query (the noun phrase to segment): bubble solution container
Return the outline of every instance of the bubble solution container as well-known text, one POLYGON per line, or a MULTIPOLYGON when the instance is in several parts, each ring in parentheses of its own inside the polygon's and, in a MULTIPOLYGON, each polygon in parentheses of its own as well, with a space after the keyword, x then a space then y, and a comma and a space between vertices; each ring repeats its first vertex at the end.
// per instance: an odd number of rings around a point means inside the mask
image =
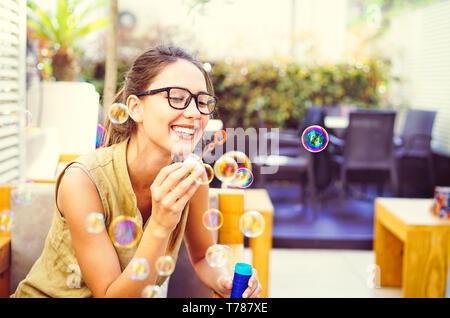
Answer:
POLYGON ((236 263, 235 268, 233 282, 232 290, 231 293, 230 298, 242 298, 242 295, 247 288, 248 286, 248 282, 252 274, 252 266, 248 264, 244 263, 236 263))

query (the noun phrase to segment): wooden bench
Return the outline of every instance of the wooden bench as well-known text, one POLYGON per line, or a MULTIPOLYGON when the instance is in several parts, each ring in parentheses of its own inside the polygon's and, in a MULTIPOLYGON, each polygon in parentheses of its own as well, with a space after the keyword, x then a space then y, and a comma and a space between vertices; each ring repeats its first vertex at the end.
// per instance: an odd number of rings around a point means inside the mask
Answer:
POLYGON ((376 198, 375 203, 375 235, 374 246, 376 262, 380 270, 380 280, 381 286, 402 286, 403 296, 408 298, 417 297, 444 297, 450 260, 450 220, 441 219, 431 214, 430 209, 433 203, 433 199, 376 198))

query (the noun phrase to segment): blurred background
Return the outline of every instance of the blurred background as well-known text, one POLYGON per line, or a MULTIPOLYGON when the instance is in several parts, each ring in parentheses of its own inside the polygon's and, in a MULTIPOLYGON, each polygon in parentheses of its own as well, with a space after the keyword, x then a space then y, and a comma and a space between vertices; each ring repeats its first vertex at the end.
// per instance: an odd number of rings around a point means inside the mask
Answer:
MULTIPOLYGON (((0 182, 6 183, 21 179, 48 180, 55 177, 63 155, 85 153, 100 146, 105 107, 109 106, 134 58, 146 48, 160 44, 180 46, 200 60, 212 78, 219 103, 211 126, 207 127, 206 138, 221 128, 256 128, 279 129, 279 134, 264 135, 268 142, 279 141, 279 150, 269 158, 242 148, 253 164, 254 182, 250 188, 265 188, 274 207, 272 238, 274 248, 346 249, 371 251, 373 247, 375 199, 381 197, 416 198, 433 198, 435 186, 450 186, 450 43, 450 0, 196 0, 168 0, 96 1, 46 0, 24 1, 2 0, 0 32, 0 133, 0 182), (302 132, 310 125, 320 125, 329 133, 329 145, 319 153, 307 153, 301 143, 302 132), (278 173, 261 175, 261 168, 275 163, 279 166, 278 173)), ((254 136, 249 131, 237 134, 251 141, 254 136)), ((210 187, 221 187, 216 179, 210 187)), ((212 152, 211 163, 218 159, 212 152)))

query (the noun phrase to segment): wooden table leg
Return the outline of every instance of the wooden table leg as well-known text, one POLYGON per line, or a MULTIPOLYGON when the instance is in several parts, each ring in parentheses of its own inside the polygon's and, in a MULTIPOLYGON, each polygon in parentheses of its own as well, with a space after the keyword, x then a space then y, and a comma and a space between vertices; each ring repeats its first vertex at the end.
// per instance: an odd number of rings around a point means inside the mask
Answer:
POLYGON ((258 278, 260 282, 262 287, 261 298, 268 298, 269 282, 269 267, 270 251, 272 247, 272 233, 273 213, 261 211, 258 211, 264 216, 265 224, 265 229, 263 233, 259 236, 254 238, 249 238, 249 244, 252 250, 252 259, 253 267, 257 270, 258 274, 258 278))
POLYGON ((403 283, 403 296, 409 298, 417 297, 436 298, 444 297, 449 263, 449 248, 450 231, 444 227, 440 228, 435 228, 431 231, 426 229, 423 230, 416 226, 415 228, 408 231, 405 246, 405 251, 403 263, 403 273, 402 277, 403 283))
POLYGON ((393 234, 375 217, 375 237, 374 241, 375 261, 380 270, 380 282, 381 286, 401 286, 402 282, 402 261, 403 245, 402 241, 393 234))

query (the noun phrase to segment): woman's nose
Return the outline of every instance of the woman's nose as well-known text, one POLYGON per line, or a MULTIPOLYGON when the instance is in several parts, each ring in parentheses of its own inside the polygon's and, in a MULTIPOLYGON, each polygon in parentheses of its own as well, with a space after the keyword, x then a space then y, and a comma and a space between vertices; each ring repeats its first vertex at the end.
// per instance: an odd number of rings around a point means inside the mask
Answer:
POLYGON ((195 98, 191 98, 191 99, 187 108, 185 109, 184 114, 187 117, 200 118, 201 116, 201 114, 198 109, 196 103, 195 98))

